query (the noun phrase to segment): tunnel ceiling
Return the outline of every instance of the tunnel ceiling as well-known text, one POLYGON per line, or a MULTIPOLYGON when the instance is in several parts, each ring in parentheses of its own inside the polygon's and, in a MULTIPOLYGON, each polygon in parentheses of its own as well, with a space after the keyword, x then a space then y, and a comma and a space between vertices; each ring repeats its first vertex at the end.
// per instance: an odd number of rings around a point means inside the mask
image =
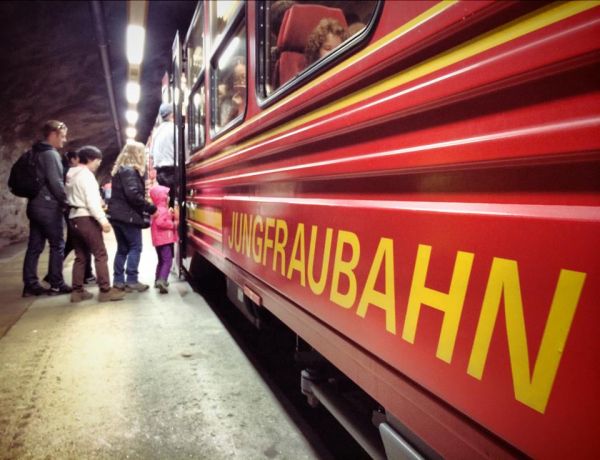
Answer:
MULTIPOLYGON (((2 106, 0 113, 0 143, 20 148, 40 138, 40 126, 48 119, 59 119, 69 126, 67 150, 90 144, 100 147, 106 155, 99 176, 105 178, 118 151, 118 143, 110 108, 100 55, 96 39, 92 11, 89 2, 53 2, 0 2, 0 17, 4 20, 0 31, 0 90, 2 106)), ((197 2, 177 1, 150 1, 148 5, 147 33, 141 79, 142 94, 138 109, 141 118, 137 121, 138 140, 145 142, 151 132, 161 100, 161 80, 170 63, 171 48, 176 31, 185 36, 197 2)), ((125 54, 125 32, 127 21, 127 4, 123 2, 102 2, 117 110, 122 134, 127 126, 124 114, 127 107, 125 88, 127 73, 127 62, 125 54)))

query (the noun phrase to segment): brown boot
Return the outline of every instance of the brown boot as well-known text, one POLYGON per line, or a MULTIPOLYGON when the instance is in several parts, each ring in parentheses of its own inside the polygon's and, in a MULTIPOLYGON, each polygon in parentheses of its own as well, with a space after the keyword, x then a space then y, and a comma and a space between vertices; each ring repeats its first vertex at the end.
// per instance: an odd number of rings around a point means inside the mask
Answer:
POLYGON ((75 290, 71 292, 71 297, 70 299, 71 303, 76 303, 90 299, 93 297, 93 294, 88 291, 84 289, 80 291, 75 290))
POLYGON ((98 296, 98 301, 101 302, 116 301, 121 300, 125 297, 125 292, 116 288, 112 287, 109 291, 103 292, 101 291, 98 296))
POLYGON ((131 284, 126 284, 125 287, 125 291, 128 292, 134 292, 132 291, 142 292, 148 289, 149 285, 138 282, 131 284))

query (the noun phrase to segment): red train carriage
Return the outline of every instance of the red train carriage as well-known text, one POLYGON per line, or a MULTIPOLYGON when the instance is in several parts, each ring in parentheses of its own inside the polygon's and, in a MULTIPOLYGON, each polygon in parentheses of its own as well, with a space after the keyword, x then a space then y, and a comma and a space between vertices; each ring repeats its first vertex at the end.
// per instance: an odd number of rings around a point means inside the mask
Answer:
POLYGON ((532 456, 538 458, 593 457, 600 448, 600 410, 597 324, 600 320, 600 130, 600 7, 598 2, 378 1, 200 2, 181 50, 176 39, 173 72, 177 105, 179 162, 183 179, 181 198, 187 208, 182 245, 182 266, 204 261, 224 273, 241 300, 272 312, 383 407, 387 418, 378 426, 389 457, 416 453, 447 458, 532 456))

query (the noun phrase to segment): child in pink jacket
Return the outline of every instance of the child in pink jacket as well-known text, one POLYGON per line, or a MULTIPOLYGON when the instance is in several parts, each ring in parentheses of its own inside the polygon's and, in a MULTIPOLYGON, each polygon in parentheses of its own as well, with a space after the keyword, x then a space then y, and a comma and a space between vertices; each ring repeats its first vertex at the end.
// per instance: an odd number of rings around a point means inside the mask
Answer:
POLYGON ((152 215, 151 226, 151 230, 152 242, 156 249, 158 257, 155 280, 155 287, 159 289, 161 293, 168 293, 168 278, 173 260, 174 248, 174 243, 178 241, 178 235, 177 231, 178 221, 177 211, 168 208, 169 188, 161 185, 154 185, 149 192, 150 196, 157 209, 156 213, 152 215))

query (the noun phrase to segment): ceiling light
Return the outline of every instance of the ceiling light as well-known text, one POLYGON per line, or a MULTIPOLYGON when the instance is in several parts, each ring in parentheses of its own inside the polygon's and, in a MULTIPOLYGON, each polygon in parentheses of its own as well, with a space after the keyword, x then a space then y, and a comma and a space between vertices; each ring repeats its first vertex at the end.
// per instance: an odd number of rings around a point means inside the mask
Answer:
POLYGON ((127 137, 133 139, 137 135, 137 131, 136 129, 132 127, 128 127, 126 130, 126 133, 127 137))
POLYGON ((140 96, 140 86, 138 83, 134 82, 128 82, 126 86, 126 97, 128 102, 133 104, 137 104, 139 102, 140 96))
POLYGON ((133 110, 127 110, 125 114, 126 119, 129 124, 134 125, 135 125, 139 117, 139 115, 137 111, 133 110))
POLYGON ((142 26, 136 25, 128 25, 127 28, 126 38, 127 46, 127 57, 130 64, 139 65, 142 61, 144 49, 145 30, 142 26))

